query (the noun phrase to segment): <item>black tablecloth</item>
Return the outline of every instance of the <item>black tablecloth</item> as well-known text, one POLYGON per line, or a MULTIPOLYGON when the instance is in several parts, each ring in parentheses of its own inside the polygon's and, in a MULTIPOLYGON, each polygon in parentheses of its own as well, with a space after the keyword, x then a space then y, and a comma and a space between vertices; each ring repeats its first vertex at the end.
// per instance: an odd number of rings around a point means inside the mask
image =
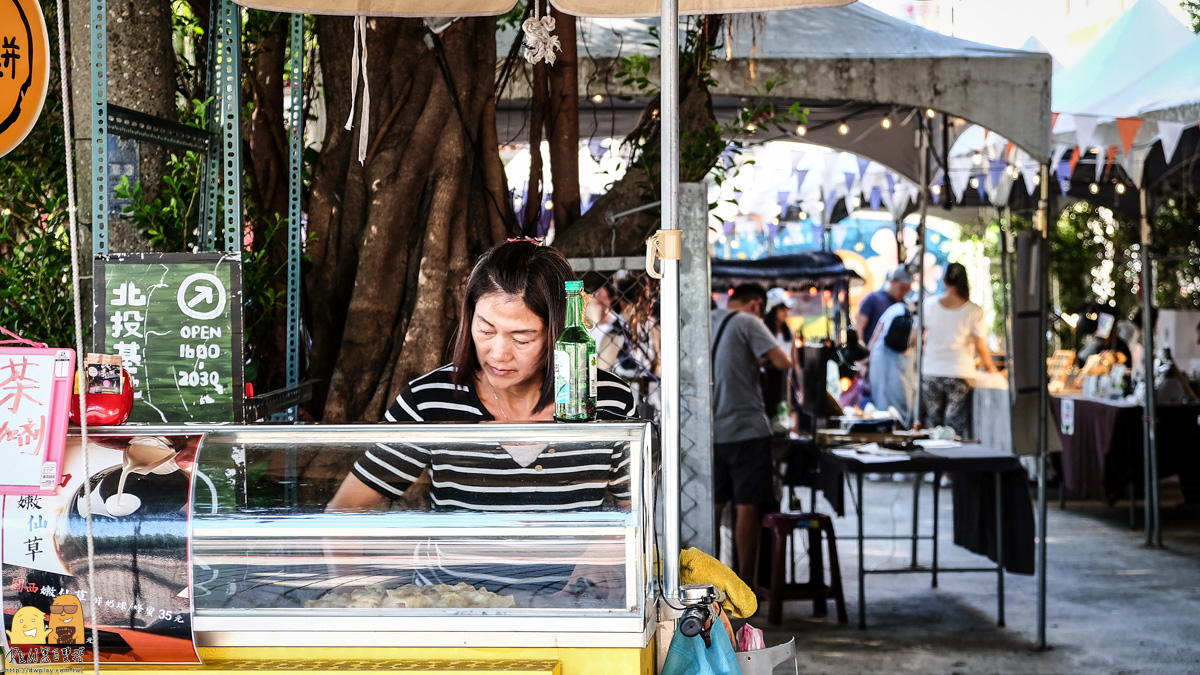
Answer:
MULTIPOLYGON (((1126 486, 1131 483, 1140 491, 1143 485, 1143 408, 1137 405, 1123 406, 1107 400, 1070 396, 1055 396, 1050 407, 1062 445, 1062 471, 1065 484, 1070 493, 1086 499, 1102 499, 1110 505, 1127 496, 1126 486), (1063 400, 1074 400, 1074 434, 1062 434, 1061 409, 1063 400)), ((1158 471, 1160 478, 1178 474, 1186 502, 1200 502, 1200 405, 1156 405, 1159 421, 1155 428, 1158 454, 1158 471)))
POLYGON ((995 483, 992 472, 1000 471, 1005 525, 1004 549, 1005 569, 1011 573, 1034 574, 1035 532, 1032 503, 1028 488, 1028 477, 1015 456, 976 458, 946 458, 919 451, 912 454, 909 459, 892 462, 868 463, 835 455, 828 450, 815 450, 821 467, 817 488, 822 490, 838 515, 844 515, 844 477, 846 473, 911 473, 942 472, 952 474, 955 544, 996 561, 995 502, 995 483))

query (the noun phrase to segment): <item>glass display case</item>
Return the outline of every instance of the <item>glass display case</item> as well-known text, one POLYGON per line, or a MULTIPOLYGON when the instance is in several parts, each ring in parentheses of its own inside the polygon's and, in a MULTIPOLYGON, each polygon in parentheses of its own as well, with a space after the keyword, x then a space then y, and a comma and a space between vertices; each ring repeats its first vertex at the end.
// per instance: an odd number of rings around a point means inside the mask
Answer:
MULTIPOLYGON (((207 427, 196 466, 190 535, 197 642, 203 646, 407 646, 644 647, 649 641, 654 609, 653 547, 649 423, 604 422, 584 424, 207 427), (353 490, 379 505, 337 508, 339 490, 353 490), (393 489, 368 484, 378 475, 393 489)), ((195 434, 194 426, 173 431, 195 434)), ((171 433, 160 427, 143 433, 171 433)))

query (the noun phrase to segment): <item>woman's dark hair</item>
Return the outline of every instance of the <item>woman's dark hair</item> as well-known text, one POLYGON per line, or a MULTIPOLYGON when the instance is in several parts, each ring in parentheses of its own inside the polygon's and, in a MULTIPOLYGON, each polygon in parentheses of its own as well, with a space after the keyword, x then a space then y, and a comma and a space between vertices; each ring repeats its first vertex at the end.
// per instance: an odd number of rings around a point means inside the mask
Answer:
POLYGON ((961 263, 949 263, 943 277, 943 281, 946 286, 954 288, 958 296, 965 300, 970 300, 969 284, 966 269, 961 263))
POLYGON ((476 264, 468 279, 454 345, 453 363, 455 367, 454 382, 461 386, 473 386, 475 377, 480 368, 471 328, 478 299, 492 293, 501 293, 521 299, 529 310, 543 321, 546 331, 543 359, 545 363, 541 394, 533 411, 540 411, 552 402, 554 391, 553 358, 554 341, 564 328, 566 305, 564 282, 575 279, 575 274, 566 258, 556 249, 540 246, 533 242, 521 240, 499 244, 483 254, 476 264))

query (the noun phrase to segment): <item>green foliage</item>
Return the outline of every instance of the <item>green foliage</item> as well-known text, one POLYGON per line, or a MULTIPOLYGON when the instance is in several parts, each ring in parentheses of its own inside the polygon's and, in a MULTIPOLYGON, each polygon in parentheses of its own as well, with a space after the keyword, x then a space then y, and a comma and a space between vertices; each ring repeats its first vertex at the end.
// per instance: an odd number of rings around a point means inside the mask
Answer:
POLYGON ((1157 270, 1156 296, 1159 307, 1166 309, 1200 310, 1200 230, 1200 193, 1193 192, 1179 197, 1170 197, 1164 200, 1157 213, 1152 234, 1151 251, 1153 258, 1158 261, 1157 270))
MULTIPOLYGON (((755 87, 753 95, 742 99, 741 105, 727 126, 718 123, 710 130, 698 133, 683 131, 680 140, 680 175, 682 181, 696 181, 706 178, 719 186, 737 176, 743 167, 751 165, 753 161, 740 158, 751 136, 771 128, 789 134, 796 126, 805 122, 808 111, 795 102, 785 110, 778 110, 770 96, 778 83, 768 80, 762 87, 755 87)), ((718 84, 712 77, 713 52, 722 47, 718 40, 710 45, 704 31, 705 17, 689 18, 680 50, 680 70, 694 72, 710 89, 718 84)), ((655 109, 651 123, 641 123, 628 140, 634 152, 632 162, 645 170, 649 178, 644 190, 657 198, 660 186, 657 179, 660 156, 660 145, 650 142, 657 127, 658 113, 655 109)), ((651 62, 647 54, 635 53, 623 58, 615 77, 622 85, 635 87, 643 97, 652 98, 658 95, 658 88, 650 78, 651 62)), ((642 44, 650 50, 661 50, 658 27, 650 27, 651 40, 642 44)), ((710 203, 710 211, 716 207, 717 203, 710 203)))
POLYGON ((1192 27, 1194 33, 1200 34, 1200 0, 1181 0, 1180 5, 1187 13, 1191 19, 1192 27))
MULTIPOLYGON (((58 64, 55 58, 51 64, 49 91, 41 116, 28 137, 8 155, 0 158, 0 325, 29 339, 56 346, 75 347, 71 269, 64 133, 58 64)), ((51 44, 57 43, 55 2, 43 2, 43 10, 51 30, 51 44)))
MULTIPOLYGON (((143 237, 157 249, 163 251, 195 251, 199 222, 199 209, 204 163, 203 155, 192 151, 170 152, 160 194, 152 201, 146 201, 141 182, 131 184, 126 176, 122 176, 119 184, 113 187, 116 197, 133 200, 122 212, 129 216, 143 237)), ((183 124, 204 129, 206 112, 209 101, 193 101, 191 106, 177 111, 183 124)))

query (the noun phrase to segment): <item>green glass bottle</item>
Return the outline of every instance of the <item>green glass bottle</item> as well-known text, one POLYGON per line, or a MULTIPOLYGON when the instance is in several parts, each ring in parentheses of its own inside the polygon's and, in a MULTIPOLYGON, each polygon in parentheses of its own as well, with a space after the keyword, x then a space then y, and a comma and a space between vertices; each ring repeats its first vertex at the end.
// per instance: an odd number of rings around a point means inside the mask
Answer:
POLYGON ((555 389, 555 419, 562 421, 589 421, 595 419, 597 384, 596 343, 583 323, 583 302, 580 295, 583 285, 583 281, 565 281, 567 305, 564 330, 555 342, 554 361, 555 389))

